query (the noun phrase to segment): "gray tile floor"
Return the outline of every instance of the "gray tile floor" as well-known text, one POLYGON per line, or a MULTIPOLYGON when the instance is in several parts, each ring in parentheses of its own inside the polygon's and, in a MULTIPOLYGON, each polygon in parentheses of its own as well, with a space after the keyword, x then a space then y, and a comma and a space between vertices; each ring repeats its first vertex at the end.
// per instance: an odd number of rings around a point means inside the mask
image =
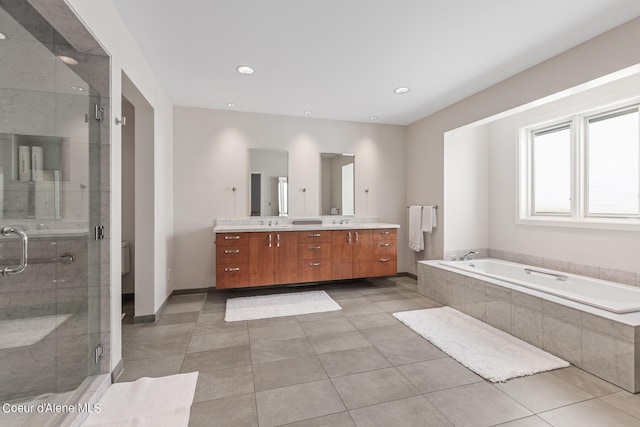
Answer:
POLYGON ((205 294, 174 296, 156 324, 133 325, 130 316, 123 321, 123 346, 124 370, 118 381, 131 381, 144 376, 159 376, 195 371, 200 371, 189 426, 359 426, 532 426, 640 426, 640 398, 574 367, 543 373, 498 384, 487 382, 446 355, 392 317, 392 312, 438 307, 437 303, 417 293, 415 279, 395 278, 326 284, 313 287, 281 288, 238 291, 215 291, 205 294), (343 307, 342 311, 244 322, 224 323, 225 299, 232 297, 308 290, 324 289, 343 307))

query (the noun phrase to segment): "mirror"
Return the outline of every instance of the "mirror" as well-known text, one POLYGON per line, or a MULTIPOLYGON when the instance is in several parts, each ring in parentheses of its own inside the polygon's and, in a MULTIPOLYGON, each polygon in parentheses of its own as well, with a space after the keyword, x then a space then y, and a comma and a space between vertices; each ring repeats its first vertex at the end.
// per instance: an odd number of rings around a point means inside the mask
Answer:
POLYGON ((353 154, 332 153, 321 153, 321 215, 354 215, 354 193, 355 173, 354 169, 355 157, 353 154))
POLYGON ((288 152, 281 150, 255 149, 250 149, 250 216, 288 216, 288 152))

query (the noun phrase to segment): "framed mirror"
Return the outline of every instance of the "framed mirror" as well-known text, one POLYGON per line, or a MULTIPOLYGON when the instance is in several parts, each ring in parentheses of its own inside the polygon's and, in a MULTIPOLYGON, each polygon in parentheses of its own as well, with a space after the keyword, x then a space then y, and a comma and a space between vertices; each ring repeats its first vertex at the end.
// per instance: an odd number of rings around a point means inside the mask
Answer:
POLYGON ((320 215, 354 215, 355 207, 354 193, 355 189, 355 155, 351 154, 335 153, 321 153, 321 210, 320 215))
POLYGON ((250 216, 288 216, 288 152, 283 150, 257 149, 250 149, 250 216))

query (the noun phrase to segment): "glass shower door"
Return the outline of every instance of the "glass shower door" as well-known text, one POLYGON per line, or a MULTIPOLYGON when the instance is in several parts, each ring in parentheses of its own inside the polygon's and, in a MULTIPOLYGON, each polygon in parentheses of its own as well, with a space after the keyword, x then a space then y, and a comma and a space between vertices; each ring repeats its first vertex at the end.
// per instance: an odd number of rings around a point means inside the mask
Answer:
MULTIPOLYGON (((3 1, 0 15, 0 403, 54 401, 67 404, 88 377, 102 371, 98 357, 101 351, 100 310, 100 242, 95 242, 93 228, 101 213, 101 184, 100 163, 105 151, 100 143, 101 113, 100 95, 72 69, 81 60, 57 54, 63 50, 72 51, 69 45, 27 2, 3 1)), ((1 411, 0 425, 4 425, 4 417, 15 415, 1 411)))

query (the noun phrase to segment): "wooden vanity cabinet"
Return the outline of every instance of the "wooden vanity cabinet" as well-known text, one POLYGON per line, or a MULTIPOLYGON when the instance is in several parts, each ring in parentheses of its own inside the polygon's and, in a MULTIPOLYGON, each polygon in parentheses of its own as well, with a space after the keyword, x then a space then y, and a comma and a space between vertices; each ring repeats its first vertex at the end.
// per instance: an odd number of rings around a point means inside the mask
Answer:
POLYGON ((255 286, 294 283, 298 281, 297 266, 297 237, 295 233, 285 232, 258 232, 249 234, 249 271, 248 286, 255 286))
POLYGON ((248 282, 249 276, 249 235, 252 233, 218 233, 216 237, 216 287, 221 289, 226 288, 234 288, 250 286, 248 282))
POLYGON ((216 287, 221 289, 294 283, 299 283, 395 275, 397 271, 397 229, 352 229, 350 230, 326 230, 228 233, 216 233, 216 287))
POLYGON ((298 282, 310 282, 331 280, 331 258, 332 248, 330 231, 322 231, 314 230, 312 231, 302 231, 296 232, 298 244, 298 270, 298 282))
POLYGON ((397 229, 381 229, 373 231, 373 260, 372 264, 373 270, 373 276, 387 276, 397 274, 397 229))
POLYGON ((369 277, 373 275, 372 260, 372 230, 362 230, 336 230, 332 231, 332 255, 331 264, 332 270, 331 279, 334 280, 369 277))

